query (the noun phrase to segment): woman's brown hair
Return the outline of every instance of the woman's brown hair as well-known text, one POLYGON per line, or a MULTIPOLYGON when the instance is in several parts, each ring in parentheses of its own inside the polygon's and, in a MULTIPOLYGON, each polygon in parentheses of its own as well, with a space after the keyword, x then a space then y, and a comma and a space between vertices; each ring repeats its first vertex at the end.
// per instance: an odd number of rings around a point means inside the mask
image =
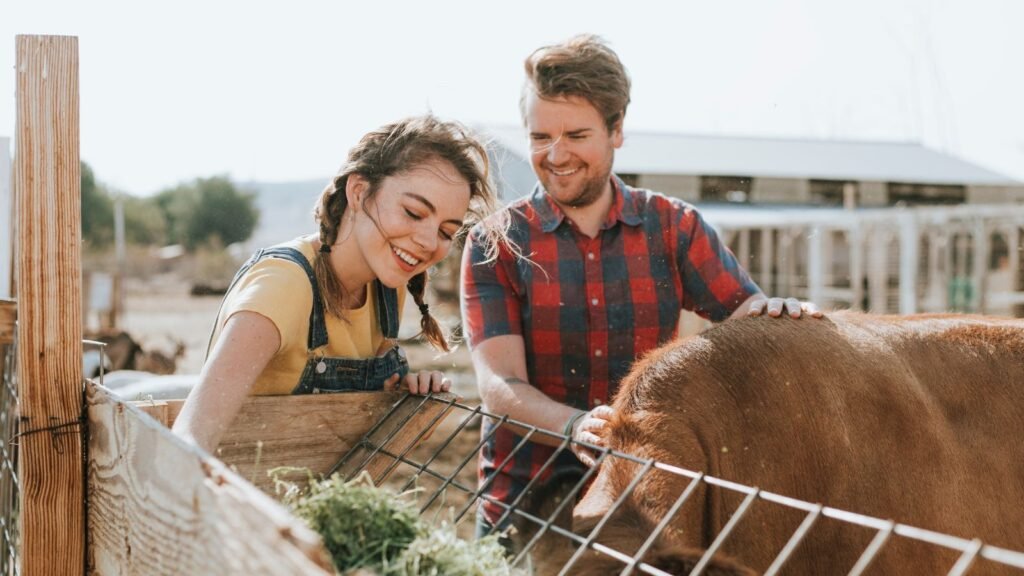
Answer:
MULTIPOLYGON (((347 161, 321 194, 313 213, 319 226, 319 239, 322 246, 330 247, 336 243, 341 220, 347 209, 346 185, 350 175, 357 174, 370 184, 361 202, 365 205, 372 198, 386 177, 402 174, 426 162, 437 159, 449 162, 470 186, 470 204, 463 225, 456 237, 455 249, 460 247, 469 228, 495 210, 498 201, 489 178, 489 164, 485 147, 463 126, 457 122, 443 121, 430 114, 405 119, 382 127, 367 134, 349 152, 347 161)), ((327 312, 341 318, 346 317, 342 306, 344 290, 329 262, 328 254, 321 251, 316 254, 313 266, 327 312)), ((447 339, 437 322, 430 314, 424 298, 428 275, 425 270, 408 282, 408 290, 422 313, 421 324, 422 334, 435 347, 448 351, 447 339)), ((497 221, 486 226, 484 231, 494 254, 506 240, 504 225, 497 221)))

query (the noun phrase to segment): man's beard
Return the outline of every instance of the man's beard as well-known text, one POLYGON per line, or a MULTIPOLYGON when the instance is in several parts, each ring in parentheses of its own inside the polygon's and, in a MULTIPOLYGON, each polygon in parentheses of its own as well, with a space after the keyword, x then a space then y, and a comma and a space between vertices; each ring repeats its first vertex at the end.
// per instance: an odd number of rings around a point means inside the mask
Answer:
POLYGON ((591 205, 600 199, 608 183, 610 176, 610 172, 603 175, 586 180, 583 184, 578 194, 571 198, 563 199, 556 199, 557 203, 563 206, 573 208, 583 208, 591 205))

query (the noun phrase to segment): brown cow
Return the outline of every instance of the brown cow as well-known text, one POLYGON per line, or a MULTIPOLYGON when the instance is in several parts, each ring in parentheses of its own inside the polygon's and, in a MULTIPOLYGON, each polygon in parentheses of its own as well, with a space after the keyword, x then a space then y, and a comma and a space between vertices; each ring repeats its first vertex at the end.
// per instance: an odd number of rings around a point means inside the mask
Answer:
MULTIPOLYGON (((1024 322, 955 315, 897 317, 835 312, 820 322, 758 318, 729 321, 702 334, 667 345, 644 358, 624 380, 614 402, 616 415, 607 434, 612 449, 808 501, 1017 550, 1024 549, 1024 322)), ((692 566, 693 551, 707 548, 745 495, 702 483, 647 557, 671 573, 686 573, 685 562, 692 566)), ((646 475, 622 510, 613 516, 597 541, 632 555, 686 486, 690 478, 658 471, 646 475)), ((758 572, 767 569, 806 514, 771 502, 756 502, 721 551, 758 572)), ((820 519, 785 567, 785 574, 846 574, 870 542, 874 531, 831 519, 820 519)), ((870 567, 878 574, 946 574, 960 554, 895 536, 870 567)), ((586 535, 639 470, 639 465, 613 456, 601 467, 595 481, 574 510, 574 530, 586 535)), ((591 551, 570 573, 618 573, 623 565, 617 560, 591 551)), ((542 556, 553 564, 565 561, 572 550, 546 550, 542 556)), ((987 561, 972 573, 1001 572, 987 561)), ((718 567, 743 573, 726 559, 718 567)))
MULTIPOLYGON (((541 526, 521 516, 513 516, 514 529, 510 535, 512 550, 516 553, 529 547, 529 557, 532 562, 534 576, 553 576, 560 574, 576 550, 576 546, 569 544, 565 537, 548 532, 535 543, 531 544, 541 526)), ((644 536, 652 533, 656 526, 652 518, 640 511, 633 501, 627 500, 612 523, 602 530, 598 541, 630 556, 634 555, 644 536)), ((533 516, 543 519, 550 518, 562 500, 572 495, 583 478, 582 472, 570 471, 551 478, 529 492, 520 508, 533 516)), ((689 574, 703 556, 703 550, 684 547, 668 538, 659 538, 644 557, 644 562, 670 574, 689 574)), ((568 574, 619 574, 623 567, 622 563, 594 550, 589 550, 573 563, 568 574)), ((703 573, 708 576, 755 576, 753 571, 731 559, 717 556, 703 573)), ((572 527, 572 506, 564 506, 552 524, 566 530, 572 527)))

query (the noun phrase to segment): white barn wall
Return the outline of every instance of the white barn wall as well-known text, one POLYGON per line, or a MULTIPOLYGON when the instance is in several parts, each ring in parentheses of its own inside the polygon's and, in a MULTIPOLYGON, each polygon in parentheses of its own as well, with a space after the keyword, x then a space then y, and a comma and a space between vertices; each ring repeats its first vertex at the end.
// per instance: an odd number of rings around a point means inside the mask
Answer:
POLYGON ((811 202, 809 181, 805 179, 753 177, 750 201, 756 203, 760 202, 769 203, 807 203, 811 202))
POLYGON ((857 205, 864 207, 883 207, 887 205, 888 201, 888 191, 885 182, 869 181, 858 182, 858 192, 857 205))
POLYGON ((638 187, 652 190, 690 202, 697 202, 700 198, 700 180, 699 176, 681 175, 649 174, 640 174, 637 180, 638 187))
POLYGON ((1024 186, 988 186, 968 185, 966 197, 967 203, 974 204, 1005 203, 1011 203, 1024 202, 1024 186))

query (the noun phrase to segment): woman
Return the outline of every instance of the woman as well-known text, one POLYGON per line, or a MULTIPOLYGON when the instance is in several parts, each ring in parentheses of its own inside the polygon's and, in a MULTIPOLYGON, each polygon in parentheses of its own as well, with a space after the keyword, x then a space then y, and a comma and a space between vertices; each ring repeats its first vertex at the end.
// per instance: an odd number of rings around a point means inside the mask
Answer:
MULTIPOLYGON (((397 122, 367 134, 349 154, 347 162, 321 195, 315 211, 320 234, 304 237, 257 252, 237 273, 221 307, 205 366, 174 425, 175 432, 212 452, 249 394, 295 394, 403 388, 415 393, 448 391, 450 384, 439 371, 410 372, 396 341, 400 312, 407 290, 421 311, 423 335, 435 346, 447 351, 446 340, 423 299, 428 269, 442 259, 462 232, 493 209, 496 201, 487 176, 486 150, 461 126, 426 115, 397 122)), ((492 227, 490 233, 500 244, 504 231, 492 227)))

